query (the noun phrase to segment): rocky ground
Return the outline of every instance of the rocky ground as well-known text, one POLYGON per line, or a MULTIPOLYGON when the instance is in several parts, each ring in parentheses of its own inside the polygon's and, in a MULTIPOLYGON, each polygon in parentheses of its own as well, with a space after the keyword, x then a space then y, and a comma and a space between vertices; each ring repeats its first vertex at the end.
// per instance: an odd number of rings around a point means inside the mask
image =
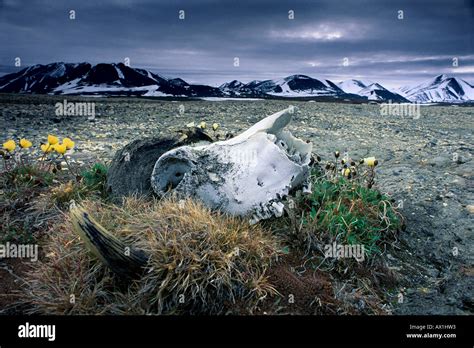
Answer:
POLYGON ((290 129, 296 136, 313 141, 315 151, 324 159, 332 158, 333 151, 338 150, 356 159, 370 155, 378 158, 376 184, 382 191, 390 193, 399 203, 407 221, 407 228, 400 236, 399 249, 391 250, 388 256, 392 267, 405 277, 395 314, 474 314, 474 248, 473 233, 474 201, 474 162, 472 158, 474 153, 474 107, 422 106, 420 117, 382 116, 379 105, 322 103, 302 101, 263 100, 241 101, 204 101, 196 100, 176 101, 130 98, 68 98, 68 101, 82 101, 95 103, 96 118, 90 121, 87 116, 55 116, 55 103, 64 101, 64 97, 0 95, 2 121, 0 125, 1 139, 26 137, 36 144, 45 140, 48 133, 71 138, 76 141, 76 149, 71 156, 74 161, 85 163, 110 160, 115 151, 134 139, 177 131, 192 122, 219 123, 223 134, 227 132, 238 133, 267 115, 292 105, 297 107, 290 129))

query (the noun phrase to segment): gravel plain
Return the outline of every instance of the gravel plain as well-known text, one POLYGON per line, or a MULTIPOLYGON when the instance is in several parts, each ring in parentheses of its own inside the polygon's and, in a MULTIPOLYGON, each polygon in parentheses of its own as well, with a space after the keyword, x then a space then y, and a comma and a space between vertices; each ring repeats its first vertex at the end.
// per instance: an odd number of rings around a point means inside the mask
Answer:
POLYGON ((400 236, 399 250, 393 250, 388 257, 391 267, 405 276, 405 284, 399 291, 403 296, 396 309, 396 314, 474 314, 474 242, 473 238, 474 192, 473 178, 474 172, 474 107, 434 106, 421 106, 419 116, 382 115, 380 105, 331 103, 285 100, 245 100, 239 101, 167 100, 136 98, 91 98, 69 97, 68 102, 95 102, 95 118, 91 120, 86 116, 56 116, 55 103, 63 103, 64 96, 0 95, 1 120, 0 129, 2 142, 8 139, 27 138, 37 145, 49 134, 72 138, 76 143, 76 148, 70 156, 73 161, 87 163, 110 160, 115 152, 129 142, 137 138, 167 134, 185 128, 188 123, 205 121, 208 126, 215 122, 219 123, 222 136, 229 132, 236 134, 268 115, 292 105, 298 107, 289 128, 295 135, 313 141, 313 148, 324 160, 331 159, 334 151, 347 152, 354 160, 371 155, 379 159, 380 164, 377 168, 376 185, 381 191, 390 193, 399 203, 408 227, 400 236))

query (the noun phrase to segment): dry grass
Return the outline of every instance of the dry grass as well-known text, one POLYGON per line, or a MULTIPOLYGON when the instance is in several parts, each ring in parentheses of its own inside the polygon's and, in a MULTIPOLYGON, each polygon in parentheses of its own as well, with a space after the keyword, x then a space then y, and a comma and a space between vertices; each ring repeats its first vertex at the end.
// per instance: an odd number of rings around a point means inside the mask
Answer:
MULTIPOLYGON (((390 314, 400 276, 397 272, 388 268, 387 251, 398 248, 398 232, 404 228, 404 219, 389 196, 380 192, 376 187, 367 187, 368 176, 372 181, 375 176, 375 168, 368 168, 364 173, 364 165, 355 165, 358 175, 350 178, 344 177, 341 172, 341 164, 334 162, 332 166, 314 165, 311 177, 312 193, 308 195, 298 191, 286 203, 285 210, 287 214, 281 218, 263 223, 288 244, 291 250, 290 254, 298 254, 298 259, 293 261, 298 271, 297 277, 299 281, 311 283, 315 277, 321 282, 321 274, 328 277, 332 287, 332 296, 317 296, 323 308, 316 308, 313 294, 302 308, 315 307, 316 311, 309 313, 340 314, 390 314), (358 245, 364 247, 364 259, 358 261, 353 257, 334 257, 325 253, 327 246, 332 246, 334 242, 338 245, 358 245)), ((281 284, 276 282, 277 289, 281 292, 281 284)))
POLYGON ((216 314, 229 312, 235 302, 243 303, 250 314, 267 296, 277 293, 267 279, 266 271, 279 254, 279 245, 272 235, 258 226, 250 226, 242 220, 212 212, 200 204, 190 200, 178 201, 172 199, 161 201, 127 198, 122 206, 108 205, 94 201, 86 201, 81 203, 96 219, 106 229, 131 245, 146 252, 150 258, 144 274, 134 282, 125 284, 88 252, 83 242, 74 234, 68 214, 49 233, 45 243, 46 257, 28 273, 28 285, 24 290, 24 302, 29 306, 28 313, 60 314, 216 314))
POLYGON ((61 211, 66 209, 71 200, 79 201, 86 198, 104 198, 103 189, 106 167, 99 163, 90 168, 76 168, 82 172, 82 176, 75 176, 69 171, 58 171, 54 166, 55 172, 43 169, 36 163, 31 165, 19 166, 7 171, 0 171, 0 242, 32 243, 41 238, 43 233, 55 222, 61 211))
POLYGON ((42 183, 43 178, 37 179, 31 177, 26 181, 22 175, 19 181, 19 176, 13 176, 3 171, 0 175, 0 243, 8 242, 19 243, 30 243, 35 241, 38 236, 46 229, 50 220, 55 218, 58 214, 58 210, 48 203, 48 206, 42 204, 42 197, 49 195, 49 189, 48 185, 42 183))

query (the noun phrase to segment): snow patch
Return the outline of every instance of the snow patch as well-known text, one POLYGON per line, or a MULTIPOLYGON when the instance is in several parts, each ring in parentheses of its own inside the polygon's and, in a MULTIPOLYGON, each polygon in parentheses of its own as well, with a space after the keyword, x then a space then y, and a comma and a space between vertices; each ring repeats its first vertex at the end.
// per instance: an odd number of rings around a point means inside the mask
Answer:
POLYGON ((124 80, 125 80, 124 74, 123 73, 119 68, 118 66, 114 64, 115 69, 119 77, 119 79, 124 80))
POLYGON ((236 98, 218 97, 203 97, 198 99, 209 101, 252 101, 263 100, 265 99, 259 98, 236 98))

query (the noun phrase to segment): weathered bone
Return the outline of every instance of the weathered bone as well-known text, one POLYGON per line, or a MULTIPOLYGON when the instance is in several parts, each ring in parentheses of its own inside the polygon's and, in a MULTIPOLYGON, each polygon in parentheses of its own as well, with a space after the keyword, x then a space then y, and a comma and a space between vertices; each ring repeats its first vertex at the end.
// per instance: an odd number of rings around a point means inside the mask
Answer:
POLYGON ((290 132, 284 129, 290 122, 293 111, 291 107, 265 118, 234 138, 205 145, 178 147, 163 154, 157 161, 154 167, 151 179, 152 189, 161 197, 171 189, 179 195, 189 196, 200 200, 213 209, 218 209, 229 214, 243 216, 252 216, 251 223, 274 216, 281 216, 283 212, 282 198, 292 189, 303 185, 308 177, 312 145, 294 137, 290 132))

